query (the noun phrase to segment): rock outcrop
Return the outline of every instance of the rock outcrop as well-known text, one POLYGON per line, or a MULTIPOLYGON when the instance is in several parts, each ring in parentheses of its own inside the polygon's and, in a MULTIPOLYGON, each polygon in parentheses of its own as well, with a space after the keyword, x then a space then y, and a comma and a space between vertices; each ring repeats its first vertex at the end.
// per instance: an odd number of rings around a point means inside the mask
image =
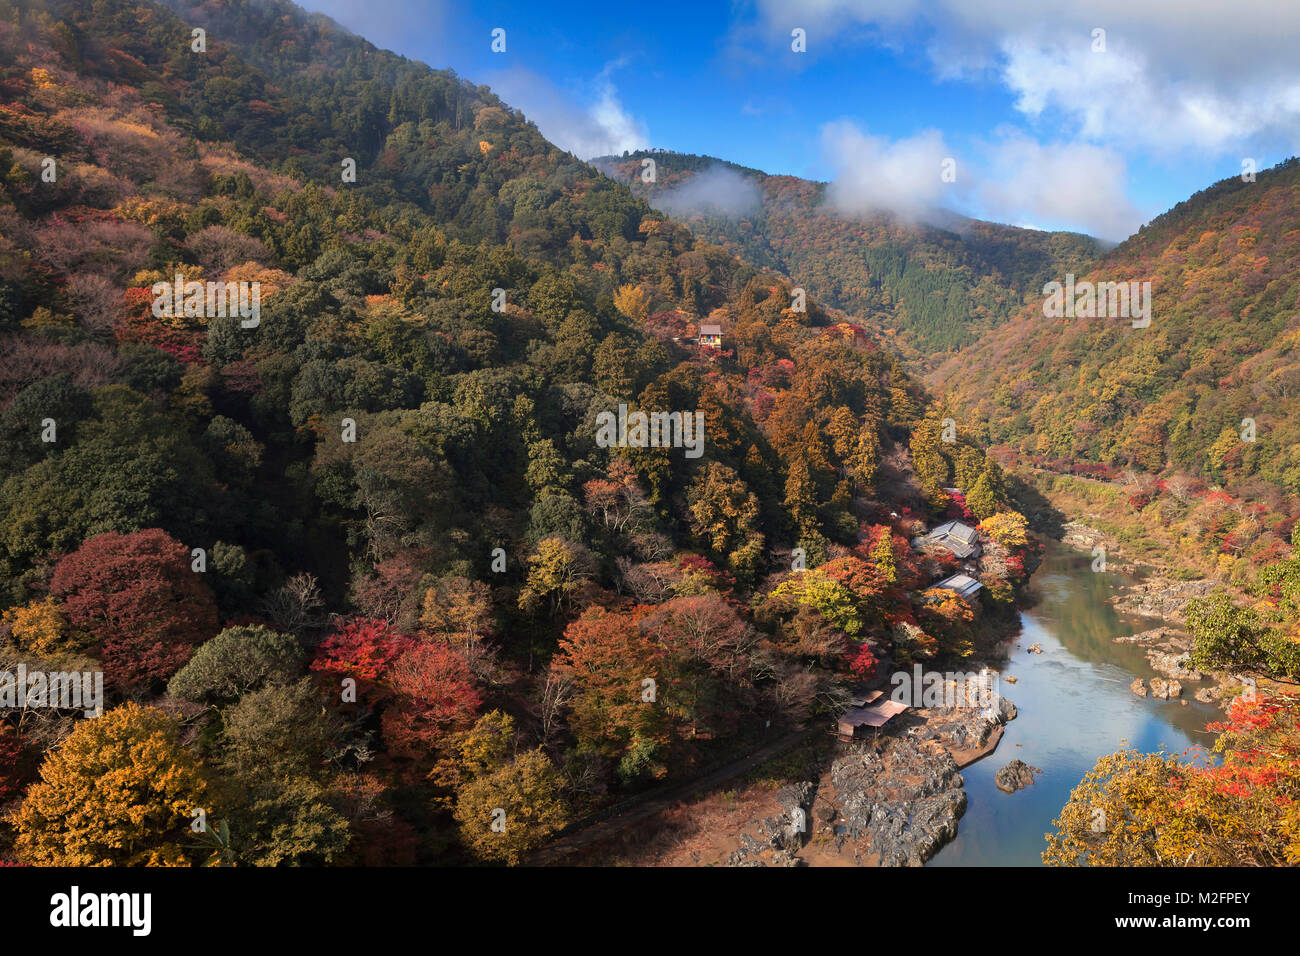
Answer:
POLYGON ((1206 596, 1213 590, 1214 582, 1206 580, 1184 581, 1154 576, 1124 587, 1110 600, 1117 611, 1183 622, 1186 604, 1192 599, 1206 596))
POLYGON ((1154 677, 1149 681, 1151 694, 1154 699, 1175 699, 1181 696, 1182 686, 1178 680, 1168 680, 1158 677, 1154 677))
POLYGON ((1205 680, 1209 676, 1191 666, 1189 653, 1173 653, 1152 649, 1148 649, 1146 653, 1152 668, 1165 677, 1178 681, 1198 681, 1205 680))
POLYGON ((859 751, 840 758, 833 763, 830 774, 838 815, 842 820, 837 839, 861 841, 866 852, 877 857, 883 866, 920 866, 956 835, 958 821, 965 811, 967 801, 963 779, 950 753, 907 737, 891 740, 882 753, 859 751))
POLYGON ((989 707, 933 707, 924 709, 925 723, 908 729, 905 734, 913 740, 936 742, 950 751, 960 752, 976 750, 985 746, 995 728, 1016 717, 1017 713, 1015 705, 1005 697, 998 695, 989 707))
POLYGON ((1010 793, 1034 784, 1034 774, 1043 772, 1017 759, 997 771, 994 780, 996 787, 1005 792, 1010 793))
POLYGON ((758 820, 756 828, 757 834, 747 832, 741 835, 740 844, 729 856, 727 866, 797 866, 801 863, 797 854, 807 841, 813 828, 812 808, 817 794, 817 786, 809 780, 784 786, 777 791, 776 799, 781 811, 779 815, 758 820))

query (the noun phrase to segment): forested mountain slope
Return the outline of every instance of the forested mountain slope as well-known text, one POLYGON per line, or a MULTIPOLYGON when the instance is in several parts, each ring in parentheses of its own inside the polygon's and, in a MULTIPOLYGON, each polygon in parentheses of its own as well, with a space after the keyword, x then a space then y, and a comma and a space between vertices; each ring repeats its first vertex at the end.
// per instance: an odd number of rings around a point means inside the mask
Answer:
POLYGON ((491 92, 384 52, 286 3, 209 3, 181 13, 143 1, 0 3, 0 669, 104 671, 107 715, 91 722, 63 707, 0 717, 0 854, 42 864, 194 862, 189 806, 229 825, 212 858, 245 864, 519 859, 572 817, 762 737, 762 728, 824 718, 884 662, 963 658, 992 632, 964 602, 926 589, 949 565, 917 559, 907 541, 935 513, 964 511, 940 489, 955 477, 973 488, 970 519, 992 519, 984 607, 1003 614, 1025 574, 1025 536, 996 465, 967 440, 940 444, 937 413, 891 353, 843 332, 812 299, 798 310, 788 286, 657 215, 641 198, 555 147, 491 92), (704 416, 700 450, 598 442, 601 417, 619 408, 704 416), (174 283, 245 283, 261 297, 256 316, 159 305, 174 283), (92 782, 125 753, 130 797, 115 803, 92 782), (719 350, 689 343, 704 319, 724 328, 719 350), (507 840, 489 827, 496 807, 517 815, 507 840))
POLYGON ((1082 270, 1102 249, 1098 241, 1080 234, 1036 231, 975 220, 936 210, 931 219, 934 224, 910 223, 886 213, 860 217, 841 215, 828 200, 826 184, 788 176, 774 176, 709 157, 656 150, 594 160, 596 166, 657 206, 678 215, 698 235, 736 252, 747 260, 778 272, 823 300, 859 318, 876 331, 887 331, 886 341, 917 368, 930 367, 937 353, 964 348, 1017 312, 1026 297, 1057 273, 1082 270), (654 182, 643 182, 644 160, 655 162, 654 182))
POLYGON ((1150 327, 1138 328, 1124 318, 1045 318, 1041 298, 938 370, 932 381, 961 409, 961 418, 975 434, 1044 460, 1098 462, 1157 473, 1169 468, 1236 487, 1256 478, 1292 493, 1300 492, 1300 318, 1297 308, 1300 274, 1300 163, 1291 159, 1245 183, 1238 177, 1215 184, 1165 213, 1103 258, 1077 281, 1151 282, 1150 327))

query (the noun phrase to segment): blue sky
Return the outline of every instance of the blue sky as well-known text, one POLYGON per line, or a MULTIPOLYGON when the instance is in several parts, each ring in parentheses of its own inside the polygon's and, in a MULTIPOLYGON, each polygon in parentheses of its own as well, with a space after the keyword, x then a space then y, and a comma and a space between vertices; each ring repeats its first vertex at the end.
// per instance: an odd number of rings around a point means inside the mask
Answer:
POLYGON ((848 213, 883 207, 914 216, 933 205, 1021 226, 1076 229, 1119 240, 1153 216, 1220 178, 1241 174, 1244 159, 1264 168, 1300 150, 1300 4, 1284 0, 1150 0, 864 0, 753 0, 745 3, 660 1, 601 5, 397 0, 307 0, 306 4, 378 45, 488 85, 534 120, 548 138, 583 157, 647 146, 714 155, 751 167, 834 182, 832 197, 848 213), (506 30, 506 52, 491 51, 492 29, 506 30), (944 159, 955 160, 956 180, 944 183, 939 172, 944 159), (795 28, 805 30, 806 53, 791 50, 795 28))

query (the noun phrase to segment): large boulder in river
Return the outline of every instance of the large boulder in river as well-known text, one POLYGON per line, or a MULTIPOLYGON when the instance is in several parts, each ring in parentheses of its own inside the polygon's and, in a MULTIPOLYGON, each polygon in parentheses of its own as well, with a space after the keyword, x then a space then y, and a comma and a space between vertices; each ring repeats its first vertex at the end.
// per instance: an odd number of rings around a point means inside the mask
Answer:
POLYGON ((1144 698, 1149 694, 1144 679, 1138 677, 1133 680, 1130 685, 1130 690, 1138 696, 1144 698))
POLYGON ((1175 699, 1181 696, 1182 686, 1180 682, 1172 679, 1168 680, 1158 677, 1149 680, 1152 698, 1164 700, 1175 699))
POLYGON ((995 773, 995 783, 997 787, 1005 792, 1010 793, 1034 784, 1034 769, 1020 760, 1016 759, 995 773))

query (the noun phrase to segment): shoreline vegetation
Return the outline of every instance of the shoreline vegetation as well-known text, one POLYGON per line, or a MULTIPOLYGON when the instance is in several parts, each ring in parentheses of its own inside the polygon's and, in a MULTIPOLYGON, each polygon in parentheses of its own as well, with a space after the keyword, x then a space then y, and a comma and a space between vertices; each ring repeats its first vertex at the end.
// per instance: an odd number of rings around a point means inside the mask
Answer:
MULTIPOLYGON (((959 771, 996 752, 1008 720, 1017 716, 1014 704, 1004 698, 1004 712, 987 727, 978 727, 978 713, 946 708, 916 709, 868 743, 820 743, 804 755, 786 753, 757 768, 740 786, 707 794, 690 803, 678 802, 618 836, 568 858, 581 864, 648 863, 659 865, 794 866, 922 865, 955 837, 967 803, 959 771), (689 819, 703 813, 721 832, 703 840, 689 819), (806 834, 791 827, 788 821, 802 812, 809 823, 806 834), (877 804, 887 808, 877 822, 869 808, 877 804)), ((1148 553, 1134 548, 1147 560, 1134 559, 1124 541, 1132 539, 1134 528, 1122 536, 1085 523, 1090 515, 1076 510, 1060 525, 1059 544, 1088 556, 1098 545, 1105 549, 1108 570, 1117 574, 1115 593, 1107 600, 1123 616, 1148 620, 1153 626, 1113 638, 1116 643, 1141 646, 1158 678, 1135 676, 1132 687, 1136 696, 1171 699, 1185 695, 1230 711, 1245 688, 1242 673, 1197 670, 1187 661, 1193 646, 1186 619, 1187 603, 1205 596, 1221 583, 1149 563, 1148 553)), ((1076 810, 1073 798, 1056 823, 1063 831, 1049 836, 1049 862, 1062 862, 1076 810)), ((1260 676, 1257 688, 1264 693, 1289 692, 1286 684, 1260 676)), ((1076 795, 1095 785, 1096 769, 1076 787, 1076 795)), ((1122 755, 1099 755, 1097 767, 1111 767, 1122 755)), ((1008 633, 996 646, 1008 653, 1016 634, 1008 633)), ((1003 661, 989 654, 990 669, 997 674, 1003 661)), ((1054 507, 1066 503, 1059 497, 1050 499, 1054 507)))
POLYGON ((1118 613, 1152 620, 1152 627, 1116 640, 1145 647, 1153 668, 1170 680, 1207 679, 1214 681, 1213 699, 1225 708, 1250 680, 1259 692, 1292 695, 1300 692, 1300 684, 1257 666, 1208 666, 1203 658, 1194 664, 1196 638, 1188 620, 1188 610, 1220 593, 1235 605, 1249 607, 1260 603, 1259 590, 1281 553, 1276 534, 1292 532, 1288 525, 1278 525, 1271 540, 1252 525, 1253 517, 1239 502, 1212 488, 1199 489, 1170 478, 1163 487, 1134 492, 1133 486, 1147 483, 1134 479, 1127 485, 1084 476, 1068 475, 1022 466, 1014 471, 1068 520, 1060 524, 1060 543, 1105 561, 1106 570, 1120 572, 1110 602, 1118 613), (1180 503, 1163 509, 1155 501, 1162 491, 1180 503), (1225 561, 1224 545, 1244 556, 1225 561), (1123 502, 1136 496, 1139 508, 1123 502), (1217 555, 1210 547, 1219 541, 1217 555))
POLYGON ((1156 482, 1128 475, 1123 486, 1090 478, 1016 469, 1054 509, 1072 518, 1061 525, 1061 542, 1123 573, 1109 602, 1118 612, 1160 623, 1115 641, 1140 646, 1160 677, 1134 680, 1129 688, 1140 697, 1171 699, 1183 696, 1183 682, 1214 682, 1194 689, 1195 699, 1225 709, 1226 719, 1207 724, 1215 743, 1179 754, 1121 751, 1099 757, 1054 821, 1042 861, 1056 866, 1293 866, 1300 863, 1300 827, 1292 810, 1300 778, 1300 710, 1290 649, 1292 641, 1297 539, 1289 520, 1277 520, 1266 530, 1261 521, 1265 513, 1215 488, 1202 489, 1177 477, 1156 482), (1097 512, 1096 503, 1127 493, 1129 507, 1097 512), (1176 502, 1153 503, 1169 490, 1176 502))
MULTIPOLYGON (((569 834, 535 854, 533 865, 671 865, 800 866, 922 865, 954 838, 967 803, 961 770, 995 753, 1008 723, 1019 713, 1002 686, 990 709, 972 686, 947 679, 933 691, 947 706, 911 707, 867 739, 839 742, 828 725, 824 733, 812 729, 796 744, 744 772, 733 786, 715 778, 727 768, 690 783, 671 785, 601 814, 589 826, 569 834)), ((979 658, 960 661, 965 672, 1001 675, 1018 632, 1015 618, 998 604, 978 619, 972 635, 979 658)), ((1036 547, 1024 547, 1025 573, 1014 592, 1016 607, 1039 558, 1036 547)), ((886 666, 864 687, 892 691, 886 666)), ((995 543, 987 540, 994 563, 1006 560, 995 543)))
POLYGON ((970 707, 911 709, 873 739, 844 744, 813 731, 794 749, 771 757, 728 783, 718 783, 692 799, 652 799, 649 813, 632 810, 622 825, 593 825, 597 838, 586 841, 581 833, 568 837, 578 846, 543 849, 532 862, 538 865, 921 866, 955 837, 967 802, 961 770, 996 752, 1007 722, 1016 717, 1016 706, 1004 696, 994 716, 970 707))

